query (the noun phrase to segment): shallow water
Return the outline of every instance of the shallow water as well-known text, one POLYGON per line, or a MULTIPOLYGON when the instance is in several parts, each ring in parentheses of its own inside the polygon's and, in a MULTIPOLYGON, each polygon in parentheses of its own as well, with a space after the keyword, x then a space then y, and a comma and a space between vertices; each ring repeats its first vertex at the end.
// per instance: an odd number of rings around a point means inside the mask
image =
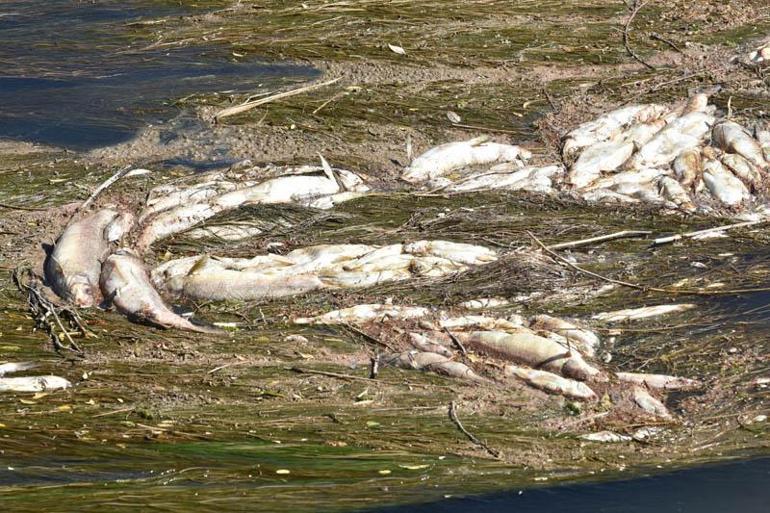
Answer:
POLYGON ((287 80, 301 80, 315 76, 317 72, 308 67, 260 62, 252 58, 238 58, 226 49, 204 43, 181 48, 167 47, 145 33, 147 29, 138 24, 143 20, 194 12, 195 8, 169 2, 99 0, 91 2, 71 0, 52 0, 44 2, 0 2, 0 138, 24 140, 82 150, 127 141, 143 126, 162 123, 180 112, 173 102, 192 94, 240 92, 256 92, 287 80))

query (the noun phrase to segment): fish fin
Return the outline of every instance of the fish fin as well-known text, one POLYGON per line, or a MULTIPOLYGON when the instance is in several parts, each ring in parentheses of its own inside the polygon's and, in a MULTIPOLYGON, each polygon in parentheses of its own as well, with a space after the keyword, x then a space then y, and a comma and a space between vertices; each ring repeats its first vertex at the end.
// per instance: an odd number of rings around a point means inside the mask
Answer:
POLYGON ((200 257, 190 269, 186 275, 187 276, 191 276, 195 274, 204 268, 207 264, 209 260, 209 255, 204 255, 200 257))

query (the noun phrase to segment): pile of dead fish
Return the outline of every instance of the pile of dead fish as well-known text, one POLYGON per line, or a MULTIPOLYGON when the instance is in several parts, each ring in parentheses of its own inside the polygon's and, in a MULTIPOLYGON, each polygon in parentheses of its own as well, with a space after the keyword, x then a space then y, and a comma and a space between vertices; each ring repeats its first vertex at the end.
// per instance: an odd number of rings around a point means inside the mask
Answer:
MULTIPOLYGON (((68 224, 45 261, 46 281, 58 295, 80 307, 111 306, 132 320, 158 327, 183 329, 200 332, 214 332, 219 330, 196 324, 172 311, 157 290, 165 291, 176 297, 213 300, 274 298, 304 293, 320 289, 356 288, 421 277, 429 278, 464 272, 473 267, 497 261, 498 253, 485 247, 439 240, 424 240, 381 246, 348 244, 315 246, 297 249, 284 255, 268 253, 247 258, 232 258, 204 255, 170 260, 161 264, 150 274, 145 268, 143 255, 154 242, 180 232, 201 229, 199 225, 214 215, 246 205, 292 203, 318 208, 327 208, 368 191, 361 177, 349 171, 331 168, 323 159, 322 167, 280 168, 255 168, 242 173, 209 175, 192 183, 159 186, 150 191, 145 206, 136 219, 132 213, 113 208, 104 208, 68 224)), ((227 233, 229 241, 237 235, 256 236, 254 232, 243 231, 227 233)))
MULTIPOLYGON (((474 314, 456 316, 426 307, 385 304, 363 304, 307 318, 298 318, 293 321, 298 324, 352 324, 364 327, 382 323, 412 324, 406 331, 412 350, 382 355, 379 363, 406 369, 426 371, 481 383, 492 383, 508 379, 514 379, 547 393, 582 401, 596 401, 600 395, 593 389, 598 386, 604 393, 609 394, 613 403, 627 402, 642 414, 663 420, 674 418, 660 399, 668 391, 691 389, 701 385, 697 380, 667 375, 607 371, 597 362, 600 352, 608 352, 612 348, 582 322, 545 315, 536 315, 528 319, 514 313, 502 317, 474 314), (473 368, 487 359, 503 363, 492 366, 503 369, 501 377, 488 377, 473 368)), ((690 304, 668 304, 597 314, 594 318, 604 323, 625 322, 684 311, 695 306, 690 304)), ((467 303, 489 304, 490 298, 467 303)), ((494 299, 496 304, 504 305, 504 299, 494 299)))
POLYGON ((770 163, 770 128, 760 124, 750 129, 719 115, 705 94, 698 94, 674 106, 652 104, 631 105, 612 111, 580 126, 568 133, 563 140, 562 163, 542 166, 526 165, 531 153, 517 146, 494 143, 479 139, 445 144, 432 149, 415 159, 402 175, 404 180, 451 192, 503 189, 543 193, 566 193, 579 196, 587 201, 632 204, 646 203, 687 212, 742 214, 746 216, 763 217, 769 212, 764 196, 770 163))

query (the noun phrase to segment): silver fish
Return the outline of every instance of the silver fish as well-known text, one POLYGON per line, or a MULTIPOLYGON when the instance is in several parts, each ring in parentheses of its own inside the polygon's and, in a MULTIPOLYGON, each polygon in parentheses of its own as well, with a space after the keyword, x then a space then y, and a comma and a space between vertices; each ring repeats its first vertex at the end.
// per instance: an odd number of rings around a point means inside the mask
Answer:
POLYGON ((176 314, 166 305, 151 283, 142 262, 134 252, 128 249, 121 249, 109 257, 104 263, 100 283, 105 299, 111 302, 117 310, 131 319, 163 328, 174 328, 203 333, 219 333, 219 330, 196 325, 176 314))
POLYGON ((727 120, 715 125, 712 132, 712 138, 716 146, 727 152, 740 154, 750 162, 761 169, 768 167, 768 163, 763 156, 762 149, 758 141, 754 139, 746 129, 737 123, 727 120))
POLYGON ((44 265, 46 279, 58 295, 80 307, 91 307, 98 301, 99 279, 102 263, 109 255, 111 239, 122 235, 123 217, 117 210, 105 208, 67 226, 56 242, 53 250, 47 258, 44 265))

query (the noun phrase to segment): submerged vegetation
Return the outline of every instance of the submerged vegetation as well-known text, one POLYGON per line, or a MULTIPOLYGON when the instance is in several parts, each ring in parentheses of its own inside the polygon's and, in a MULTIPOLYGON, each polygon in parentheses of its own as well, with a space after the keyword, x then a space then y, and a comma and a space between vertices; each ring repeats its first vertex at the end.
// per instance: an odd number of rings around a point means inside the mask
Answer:
POLYGON ((478 135, 529 147, 537 162, 558 159, 560 137, 578 123, 625 102, 667 102, 700 88, 722 87, 711 98, 738 119, 762 118, 768 95, 766 71, 734 60, 770 29, 766 2, 651 2, 635 15, 628 44, 647 65, 631 59, 622 36, 632 10, 621 2, 586 1, 562 2, 476 0, 464 2, 275 2, 271 1, 197 2, 209 12, 126 23, 132 51, 205 44, 234 61, 256 58, 309 62, 340 82, 214 122, 215 112, 248 99, 249 95, 223 92, 168 100, 197 113, 205 131, 169 123, 181 136, 165 141, 150 127, 133 142, 84 154, 7 142, 0 150, 0 361, 37 361, 36 373, 66 376, 75 386, 66 391, 0 395, 0 493, 8 510, 55 510, 69 498, 87 512, 110 504, 182 511, 191 509, 264 510, 343 510, 579 479, 592 479, 766 452, 770 340, 767 336, 770 262, 766 224, 731 230, 730 237, 650 247, 650 238, 712 227, 727 221, 696 215, 665 214, 645 207, 606 208, 571 199, 505 192, 411 194, 397 179, 415 149, 478 135), (457 275, 382 284, 367 289, 327 290, 276 300, 214 302, 182 300, 174 307, 227 326, 226 336, 159 330, 131 323, 115 312, 81 311, 85 334, 73 332, 79 350, 54 350, 29 313, 26 294, 15 285, 10 272, 25 266, 42 275, 43 245, 52 243, 82 200, 120 165, 140 164, 154 172, 119 181, 98 202, 138 210, 150 188, 196 172, 172 158, 208 159, 214 147, 231 162, 316 164, 319 152, 334 165, 360 171, 383 193, 351 200, 325 212, 296 205, 250 206, 211 217, 204 226, 257 222, 263 233, 239 243, 181 233, 157 242, 148 258, 154 263, 202 253, 249 258, 280 242, 282 252, 316 244, 394 244, 423 239, 441 239, 482 245, 506 254, 496 262, 457 275), (607 415, 609 397, 587 404, 531 390, 521 383, 480 384, 386 366, 372 379, 370 361, 405 339, 395 322, 362 327, 293 325, 290 320, 360 304, 385 302, 456 311, 459 302, 501 296, 511 302, 491 310, 497 316, 550 314, 583 320, 603 339, 606 369, 697 377, 705 384, 696 390, 671 393, 666 404, 675 420, 645 421, 607 415), (615 324, 590 319, 598 312, 685 301, 697 307, 665 317, 615 324), (614 240, 549 256, 539 247, 622 231, 649 230, 648 238, 614 240), (631 436, 641 427, 663 427, 656 435, 619 443, 598 443, 579 438, 600 428, 631 436), (605 287, 611 279, 639 285, 605 287))

